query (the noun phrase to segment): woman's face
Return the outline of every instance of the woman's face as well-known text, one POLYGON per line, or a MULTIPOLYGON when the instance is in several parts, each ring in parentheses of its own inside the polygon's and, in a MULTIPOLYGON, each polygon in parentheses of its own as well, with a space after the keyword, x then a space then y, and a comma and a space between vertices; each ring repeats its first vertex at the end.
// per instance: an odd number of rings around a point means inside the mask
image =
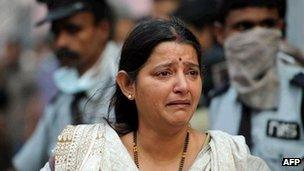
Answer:
POLYGON ((196 52, 192 45, 174 42, 164 42, 157 45, 148 60, 140 71, 134 84, 134 96, 139 115, 139 124, 152 124, 151 126, 159 125, 182 126, 188 123, 196 108, 201 94, 202 82, 200 74, 199 63, 196 52))

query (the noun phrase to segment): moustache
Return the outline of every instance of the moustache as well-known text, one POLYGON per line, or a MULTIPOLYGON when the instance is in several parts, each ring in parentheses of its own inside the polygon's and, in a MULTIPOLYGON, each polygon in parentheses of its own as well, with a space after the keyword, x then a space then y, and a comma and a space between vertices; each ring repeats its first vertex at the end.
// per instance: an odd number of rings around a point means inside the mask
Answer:
POLYGON ((63 60, 64 59, 76 59, 80 57, 80 55, 78 53, 68 49, 64 48, 57 50, 55 53, 58 58, 63 60))

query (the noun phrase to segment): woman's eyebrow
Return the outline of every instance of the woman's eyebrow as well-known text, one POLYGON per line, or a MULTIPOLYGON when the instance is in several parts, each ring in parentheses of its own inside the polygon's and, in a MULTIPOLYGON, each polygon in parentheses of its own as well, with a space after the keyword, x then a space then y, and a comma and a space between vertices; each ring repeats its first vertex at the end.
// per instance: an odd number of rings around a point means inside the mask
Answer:
MULTIPOLYGON (((176 61, 171 61, 169 62, 165 62, 154 67, 154 69, 158 70, 157 69, 170 67, 178 65, 178 62, 176 61)), ((200 68, 199 67, 199 65, 195 63, 191 62, 188 62, 186 61, 181 63, 184 63, 182 64, 188 67, 200 68)))
POLYGON ((165 62, 158 65, 154 67, 155 69, 160 68, 172 67, 173 66, 179 64, 175 61, 167 61, 169 62, 165 62))
POLYGON ((194 62, 189 62, 185 61, 184 63, 183 61, 183 65, 185 65, 189 67, 192 67, 199 68, 199 64, 193 63, 194 62))

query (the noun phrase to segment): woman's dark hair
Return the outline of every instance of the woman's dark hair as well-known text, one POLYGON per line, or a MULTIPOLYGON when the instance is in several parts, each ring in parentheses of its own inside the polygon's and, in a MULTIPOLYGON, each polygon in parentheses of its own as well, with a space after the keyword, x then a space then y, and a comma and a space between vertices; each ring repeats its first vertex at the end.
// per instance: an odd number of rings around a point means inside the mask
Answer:
MULTIPOLYGON (((131 32, 127 38, 122 48, 121 57, 119 65, 119 70, 124 70, 128 75, 131 81, 135 81, 140 70, 146 62, 150 56, 156 46, 163 42, 172 41, 189 44, 193 46, 196 51, 198 59, 201 55, 201 50, 200 45, 196 38, 185 26, 181 21, 175 18, 172 18, 168 20, 155 19, 144 21, 138 24, 131 32)), ((115 110, 116 122, 114 125, 115 130, 122 135, 127 133, 138 129, 138 114, 135 102, 130 100, 123 94, 118 85, 116 85, 116 89, 115 93, 111 99, 110 110, 114 107, 115 110)), ((200 68, 202 67, 199 61, 199 63, 200 68)), ((201 61, 200 59, 197 60, 201 61)))

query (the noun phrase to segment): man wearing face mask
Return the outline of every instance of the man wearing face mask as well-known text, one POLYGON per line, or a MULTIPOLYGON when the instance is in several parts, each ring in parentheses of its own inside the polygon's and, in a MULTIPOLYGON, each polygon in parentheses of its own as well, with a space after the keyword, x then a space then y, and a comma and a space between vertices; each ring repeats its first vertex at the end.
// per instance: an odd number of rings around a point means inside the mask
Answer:
POLYGON ((54 45, 55 53, 62 67, 55 72, 54 79, 56 85, 59 91, 47 107, 32 136, 24 145, 20 151, 14 158, 13 162, 14 166, 17 170, 26 171, 39 170, 49 158, 57 140, 58 135, 66 125, 71 124, 92 123, 101 121, 103 117, 107 117, 109 104, 113 91, 114 80, 116 74, 118 63, 119 50, 109 39, 112 28, 112 12, 105 0, 39 0, 47 5, 48 9, 48 13, 46 17, 37 24, 40 25, 51 21, 51 30, 54 36, 54 45))
POLYGON ((298 65, 296 59, 278 50, 282 39, 282 35, 281 30, 283 26, 283 22, 280 18, 280 0, 223 0, 221 11, 222 13, 217 24, 217 40, 223 44, 231 85, 228 89, 219 93, 212 99, 210 110, 211 125, 212 129, 220 129, 232 134, 240 134, 244 136, 253 154, 263 158, 272 170, 303 170, 304 165, 302 164, 296 167, 282 167, 283 158, 304 158, 304 122, 304 68, 298 65))

